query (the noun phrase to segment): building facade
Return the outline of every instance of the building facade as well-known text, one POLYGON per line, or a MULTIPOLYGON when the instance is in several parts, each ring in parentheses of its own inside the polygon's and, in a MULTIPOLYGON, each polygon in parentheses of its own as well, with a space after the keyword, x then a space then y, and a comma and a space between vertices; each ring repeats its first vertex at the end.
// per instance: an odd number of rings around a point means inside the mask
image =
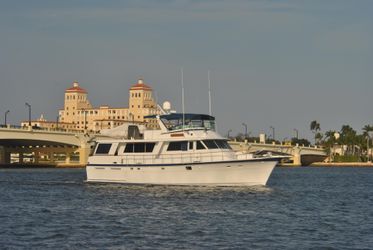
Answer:
POLYGON ((144 83, 143 79, 139 79, 137 83, 131 86, 129 90, 129 106, 126 108, 115 108, 104 105, 97 108, 94 108, 88 100, 88 94, 86 90, 80 87, 78 82, 73 82, 73 87, 66 89, 63 109, 59 111, 60 121, 63 123, 73 124, 77 130, 84 130, 98 132, 103 129, 107 129, 116 127, 125 123, 142 123, 146 122, 148 128, 156 128, 157 125, 152 121, 145 121, 144 116, 158 114, 161 112, 153 97, 153 93, 152 88, 144 83))
MULTIPOLYGON (((143 79, 139 79, 136 83, 131 86, 129 90, 129 94, 128 107, 119 108, 115 108, 104 105, 97 107, 93 107, 88 98, 88 93, 84 88, 80 87, 78 82, 73 82, 73 86, 65 90, 64 99, 64 105, 63 109, 59 110, 59 122, 50 122, 43 120, 32 121, 32 125, 44 128, 55 128, 57 127, 71 130, 82 131, 98 132, 103 129, 110 129, 126 123, 144 123, 150 129, 156 129, 158 126, 154 119, 149 120, 145 120, 144 116, 157 114, 161 114, 161 109, 153 97, 153 92, 151 87, 144 83, 143 79)), ((22 126, 28 126, 28 121, 22 122, 22 126)))

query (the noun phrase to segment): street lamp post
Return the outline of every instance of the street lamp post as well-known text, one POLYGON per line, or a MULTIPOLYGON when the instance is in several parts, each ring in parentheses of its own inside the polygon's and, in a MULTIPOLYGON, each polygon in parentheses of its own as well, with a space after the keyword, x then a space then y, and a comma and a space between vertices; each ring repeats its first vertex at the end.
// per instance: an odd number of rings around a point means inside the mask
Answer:
POLYGON ((28 108, 29 114, 29 127, 31 127, 31 105, 30 104, 26 102, 25 104, 28 108))
POLYGON ((5 128, 7 125, 7 116, 10 111, 8 109, 5 113, 5 117, 4 122, 5 128))
POLYGON ((242 123, 243 127, 244 125, 245 131, 245 135, 244 133, 245 136, 245 140, 247 137, 247 124, 246 123, 242 123))
POLYGON ((275 140, 275 128, 272 126, 269 127, 272 129, 272 135, 274 142, 275 140))
POLYGON ((230 139, 230 132, 232 132, 232 129, 229 129, 227 133, 227 138, 230 139))
POLYGON ((59 123, 59 114, 56 118, 56 129, 58 129, 59 123))
POLYGON ((294 129, 296 128, 292 129, 295 131, 296 135, 296 139, 298 140, 299 139, 298 134, 298 129, 294 129))

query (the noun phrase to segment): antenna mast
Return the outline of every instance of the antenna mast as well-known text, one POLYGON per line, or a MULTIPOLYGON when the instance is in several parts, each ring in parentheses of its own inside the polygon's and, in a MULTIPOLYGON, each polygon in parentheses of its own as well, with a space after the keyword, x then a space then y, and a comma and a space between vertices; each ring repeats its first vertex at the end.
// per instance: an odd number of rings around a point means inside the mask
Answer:
POLYGON ((181 77, 182 93, 182 128, 184 132, 185 120, 185 110, 184 95, 184 85, 183 72, 183 68, 181 68, 181 77))
POLYGON ((209 113, 210 117, 212 115, 212 111, 211 98, 211 86, 210 75, 210 71, 208 71, 208 87, 209 103, 209 113))

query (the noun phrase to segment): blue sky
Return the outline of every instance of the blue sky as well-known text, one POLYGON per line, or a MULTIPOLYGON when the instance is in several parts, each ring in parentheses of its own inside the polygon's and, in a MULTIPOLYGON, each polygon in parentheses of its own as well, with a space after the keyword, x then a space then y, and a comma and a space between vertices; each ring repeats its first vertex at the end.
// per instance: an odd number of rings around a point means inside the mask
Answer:
POLYGON ((13 124, 27 119, 26 101, 32 105, 34 120, 42 113, 50 120, 56 120, 57 110, 63 106, 63 92, 75 79, 89 91, 89 97, 94 106, 106 104, 117 107, 127 107, 128 89, 140 76, 156 90, 159 101, 169 100, 177 110, 181 110, 180 68, 183 67, 187 112, 208 113, 208 99, 207 70, 211 71, 213 90, 213 113, 217 117, 219 133, 226 134, 230 128, 233 133, 243 132, 242 122, 247 123, 249 131, 256 135, 261 132, 270 133, 270 126, 275 127, 278 139, 289 138, 294 135, 293 128, 298 129, 301 137, 312 138, 308 126, 313 119, 320 122, 322 130, 339 129, 344 124, 349 124, 359 131, 365 124, 373 124, 373 19, 372 15, 373 1, 353 0, 268 1, 264 0, 201 1, 181 0, 130 1, 110 0, 66 0, 62 1, 40 0, 0 0, 0 113, 10 110, 8 118, 13 124))

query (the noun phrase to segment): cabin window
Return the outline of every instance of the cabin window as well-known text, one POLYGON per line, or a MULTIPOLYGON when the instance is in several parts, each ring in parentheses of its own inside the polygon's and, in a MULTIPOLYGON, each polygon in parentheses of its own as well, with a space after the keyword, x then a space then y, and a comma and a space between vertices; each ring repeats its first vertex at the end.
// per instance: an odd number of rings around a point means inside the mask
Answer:
POLYGON ((145 152, 149 153, 153 151, 155 144, 156 143, 127 143, 125 149, 124 148, 124 153, 143 153, 145 152))
POLYGON ((207 147, 209 149, 215 149, 219 148, 217 144, 216 144, 214 140, 203 140, 203 142, 207 147))
POLYGON ((140 153, 145 152, 145 144, 143 143, 134 143, 134 148, 133 146, 134 152, 135 153, 140 153))
POLYGON ((204 145, 200 142, 202 141, 196 141, 196 149, 199 150, 204 150, 205 149, 204 145))
POLYGON ((215 140, 216 144, 220 147, 218 148, 227 149, 231 149, 230 145, 228 144, 226 140, 215 140))
POLYGON ((178 141, 176 142, 170 142, 168 146, 167 151, 187 151, 188 143, 187 141, 178 141))
POLYGON ((105 144, 103 143, 101 144, 102 143, 98 144, 96 151, 96 154, 108 154, 110 150, 112 144, 105 144))
POLYGON ((146 143, 146 144, 145 148, 146 152, 153 152, 154 146, 155 148, 155 143, 146 143))

